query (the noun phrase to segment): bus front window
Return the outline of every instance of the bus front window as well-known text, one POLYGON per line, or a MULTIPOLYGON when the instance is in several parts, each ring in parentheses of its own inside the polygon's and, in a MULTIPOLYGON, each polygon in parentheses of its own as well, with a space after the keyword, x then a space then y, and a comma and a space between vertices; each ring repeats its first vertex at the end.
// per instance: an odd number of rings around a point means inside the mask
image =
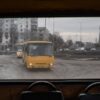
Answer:
POLYGON ((29 55, 34 56, 52 56, 53 54, 53 52, 51 44, 30 44, 28 48, 29 48, 29 53, 28 51, 29 55))
POLYGON ((20 45, 18 46, 17 47, 17 51, 21 51, 19 50, 23 51, 21 50, 23 49, 21 45, 20 45))

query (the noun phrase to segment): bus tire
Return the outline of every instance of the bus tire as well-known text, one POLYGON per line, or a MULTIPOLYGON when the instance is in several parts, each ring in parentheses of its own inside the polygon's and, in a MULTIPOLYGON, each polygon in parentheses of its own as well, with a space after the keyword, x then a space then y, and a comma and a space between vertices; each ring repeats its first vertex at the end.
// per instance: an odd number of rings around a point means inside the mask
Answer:
POLYGON ((32 68, 28 68, 27 64, 25 62, 24 64, 25 68, 30 71, 32 70, 32 68))
POLYGON ((52 71, 53 69, 53 67, 49 67, 49 70, 52 71))

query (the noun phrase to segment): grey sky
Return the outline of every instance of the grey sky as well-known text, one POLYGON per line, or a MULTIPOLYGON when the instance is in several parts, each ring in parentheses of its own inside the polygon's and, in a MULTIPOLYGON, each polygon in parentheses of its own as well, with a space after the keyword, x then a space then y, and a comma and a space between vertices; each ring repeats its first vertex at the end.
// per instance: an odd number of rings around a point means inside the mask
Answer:
MULTIPOLYGON (((73 41, 80 40, 80 33, 81 35, 82 41, 89 42, 94 42, 98 41, 99 31, 100 21, 100 17, 88 17, 84 18, 83 16, 82 18, 76 17, 78 18, 71 17, 73 18, 69 17, 71 18, 65 17, 67 18, 63 17, 61 18, 54 18, 54 31, 60 32, 60 35, 65 39, 63 40, 73 39, 73 41)), ((46 18, 46 26, 49 30, 52 34, 53 32, 53 18, 46 18)), ((45 26, 45 18, 39 18, 38 21, 38 26, 45 26)))

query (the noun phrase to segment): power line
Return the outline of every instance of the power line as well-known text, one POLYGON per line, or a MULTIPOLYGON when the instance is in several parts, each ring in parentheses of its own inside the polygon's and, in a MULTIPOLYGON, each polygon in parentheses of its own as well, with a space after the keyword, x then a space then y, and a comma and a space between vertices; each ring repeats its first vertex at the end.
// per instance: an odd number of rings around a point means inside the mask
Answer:
POLYGON ((82 35, 81 37, 82 33, 82 23, 80 21, 80 40, 82 43, 82 35))
POLYGON ((100 44, 100 25, 99 28, 99 41, 98 41, 100 44))
POLYGON ((46 28, 46 17, 45 19, 45 30, 46 28))
POLYGON ((54 45, 54 30, 55 32, 54 28, 55 30, 55 25, 54 18, 53 19, 53 47, 54 45))

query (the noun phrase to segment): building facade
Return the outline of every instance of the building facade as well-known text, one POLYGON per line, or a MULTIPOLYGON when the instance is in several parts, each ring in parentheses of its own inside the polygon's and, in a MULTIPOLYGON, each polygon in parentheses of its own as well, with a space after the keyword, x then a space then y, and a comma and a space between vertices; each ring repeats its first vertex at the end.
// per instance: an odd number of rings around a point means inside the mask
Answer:
POLYGON ((3 21, 3 28, 2 26, 3 31, 2 42, 2 44, 7 45, 9 45, 10 41, 10 33, 11 21, 10 19, 6 19, 4 20, 3 21))
POLYGON ((49 40, 49 34, 50 36, 49 30, 45 27, 38 27, 38 18, 3 18, 5 19, 0 19, 0 39, 1 37, 0 42, 0 51, 2 47, 2 50, 6 50, 8 48, 12 50, 14 49, 15 43, 20 42, 26 41, 29 40, 49 40))
POLYGON ((17 27, 18 31, 18 42, 20 42, 28 40, 33 40, 34 38, 35 33, 36 35, 37 29, 37 25, 38 21, 37 18, 20 18, 18 19, 17 20, 17 25, 18 29, 17 27))
POLYGON ((46 27, 38 27, 38 31, 36 35, 36 38, 40 40, 45 40, 49 41, 50 32, 49 31, 46 27))

